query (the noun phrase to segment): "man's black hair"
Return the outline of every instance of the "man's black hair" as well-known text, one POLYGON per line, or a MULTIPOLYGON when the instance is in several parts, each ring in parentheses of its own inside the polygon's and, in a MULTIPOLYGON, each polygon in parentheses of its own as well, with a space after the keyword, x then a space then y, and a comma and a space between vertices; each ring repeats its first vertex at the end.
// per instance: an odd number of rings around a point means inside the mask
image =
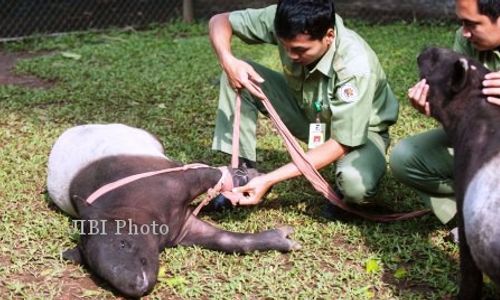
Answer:
POLYGON ((281 0, 278 2, 274 25, 278 37, 287 40, 293 39, 299 34, 309 34, 312 40, 319 40, 323 38, 329 28, 334 28, 335 22, 335 10, 333 0, 281 0))
POLYGON ((478 9, 480 14, 488 16, 492 22, 494 22, 498 19, 500 11, 500 0, 478 0, 478 9))

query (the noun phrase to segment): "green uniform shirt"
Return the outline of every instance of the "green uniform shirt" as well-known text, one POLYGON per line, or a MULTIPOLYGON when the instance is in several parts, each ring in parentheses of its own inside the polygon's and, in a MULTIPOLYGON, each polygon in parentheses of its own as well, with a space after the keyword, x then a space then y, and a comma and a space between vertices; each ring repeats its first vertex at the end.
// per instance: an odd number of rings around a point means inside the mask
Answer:
POLYGON ((500 70, 500 50, 486 51, 479 51, 473 47, 472 43, 463 36, 462 27, 457 30, 453 47, 453 50, 476 59, 481 62, 484 66, 490 70, 495 72, 500 70))
POLYGON ((344 27, 342 19, 336 15, 335 34, 335 41, 312 70, 290 60, 275 34, 274 21, 276 10, 276 4, 262 9, 248 9, 230 13, 229 18, 234 34, 247 43, 268 43, 278 45, 284 75, 296 100, 312 122, 316 119, 316 112, 313 108, 312 103, 318 101, 322 103, 321 120, 331 124, 331 137, 343 145, 354 147, 364 144, 367 140, 368 130, 376 132, 386 131, 390 125, 396 122, 398 114, 399 105, 388 83, 384 72, 374 52, 364 40, 356 33, 344 27))

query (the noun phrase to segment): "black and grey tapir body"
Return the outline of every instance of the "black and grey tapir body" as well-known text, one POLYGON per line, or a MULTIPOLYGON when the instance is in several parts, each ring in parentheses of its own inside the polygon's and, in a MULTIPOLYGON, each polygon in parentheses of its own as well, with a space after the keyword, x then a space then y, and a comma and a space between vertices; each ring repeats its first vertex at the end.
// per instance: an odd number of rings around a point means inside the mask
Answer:
POLYGON ((490 72, 477 61, 446 49, 431 48, 424 51, 418 58, 421 78, 425 78, 430 87, 428 97, 431 113, 443 126, 454 148, 454 179, 458 213, 461 279, 459 299, 480 299, 482 286, 482 272, 486 273, 496 284, 500 286, 500 106, 489 103, 481 92, 484 75, 490 72))
POLYGON ((159 252, 166 247, 197 245, 214 250, 243 253, 256 250, 269 250, 288 251, 300 248, 299 244, 287 238, 293 229, 287 227, 256 233, 235 233, 222 230, 195 217, 189 205, 191 201, 217 183, 222 175, 221 169, 209 167, 158 175, 139 180, 106 193, 90 205, 86 202, 86 198, 103 185, 134 174, 179 166, 181 165, 165 157, 163 148, 156 138, 145 131, 119 124, 87 125, 70 128, 59 137, 52 150, 49 159, 47 183, 50 197, 62 210, 78 219, 83 227, 78 246, 64 253, 64 257, 86 264, 90 270, 108 282, 122 294, 133 297, 140 297, 150 292, 155 285, 159 268, 159 252))

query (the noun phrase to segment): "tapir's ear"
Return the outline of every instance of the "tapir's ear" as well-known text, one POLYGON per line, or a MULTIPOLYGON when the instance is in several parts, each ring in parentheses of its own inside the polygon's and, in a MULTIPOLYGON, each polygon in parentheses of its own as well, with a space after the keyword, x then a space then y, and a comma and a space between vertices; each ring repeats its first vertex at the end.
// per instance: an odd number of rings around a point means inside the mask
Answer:
POLYGON ((451 88, 454 93, 456 93, 464 89, 467 82, 468 74, 470 66, 469 67, 469 62, 464 58, 460 58, 455 62, 453 71, 452 78, 451 88))
POLYGON ((82 264, 83 262, 83 258, 81 254, 81 252, 78 246, 77 247, 67 250, 62 253, 62 257, 67 260, 71 261, 77 264, 82 264))

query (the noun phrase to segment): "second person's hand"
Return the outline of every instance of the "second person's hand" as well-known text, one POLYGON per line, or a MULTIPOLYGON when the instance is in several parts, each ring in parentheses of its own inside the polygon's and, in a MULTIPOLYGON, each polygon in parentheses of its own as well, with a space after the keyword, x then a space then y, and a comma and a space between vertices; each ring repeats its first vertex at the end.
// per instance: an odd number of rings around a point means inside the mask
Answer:
POLYGON ((428 100, 427 102, 427 97, 429 89, 429 85, 427 84, 425 79, 423 79, 414 86, 408 90, 408 97, 412 106, 420 112, 426 115, 426 116, 430 116, 430 108, 428 100))

